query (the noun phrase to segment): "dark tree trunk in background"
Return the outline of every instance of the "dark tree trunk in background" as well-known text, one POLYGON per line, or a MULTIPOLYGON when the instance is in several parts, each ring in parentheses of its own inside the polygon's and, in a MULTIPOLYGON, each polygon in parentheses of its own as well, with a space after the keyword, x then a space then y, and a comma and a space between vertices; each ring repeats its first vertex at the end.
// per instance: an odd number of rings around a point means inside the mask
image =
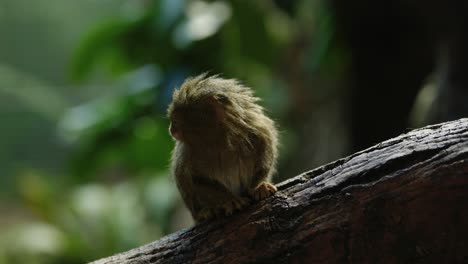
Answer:
POLYGON ((468 11, 468 2, 462 1, 464 8, 460 8, 458 16, 454 18, 454 26, 448 30, 447 38, 442 40, 440 47, 438 71, 439 77, 439 92, 437 102, 433 109, 434 113, 431 122, 438 122, 450 120, 468 116, 468 16, 466 15, 468 11))
POLYGON ((347 84, 349 85, 348 116, 352 151, 359 150, 401 133, 408 127, 408 118, 418 93, 432 72, 436 73, 438 81, 438 96, 431 109, 432 115, 425 123, 432 123, 452 120, 468 116, 468 15, 468 1, 449 0, 407 1, 403 0, 387 1, 357 0, 359 1, 331 0, 331 8, 334 14, 339 39, 344 43, 350 54, 349 77, 347 84))
POLYGON ((273 197, 254 205, 231 217, 209 222, 172 234, 150 244, 110 257, 99 260, 94 264, 118 263, 338 263, 468 263, 468 118, 456 121, 425 127, 397 137, 350 156, 278 184, 279 192, 273 197))

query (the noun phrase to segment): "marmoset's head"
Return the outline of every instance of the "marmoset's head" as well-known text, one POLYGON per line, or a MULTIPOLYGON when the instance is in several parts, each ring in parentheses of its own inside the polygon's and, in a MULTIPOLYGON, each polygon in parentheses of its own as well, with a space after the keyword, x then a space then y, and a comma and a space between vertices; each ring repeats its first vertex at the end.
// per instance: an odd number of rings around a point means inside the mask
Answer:
POLYGON ((168 116, 171 122, 170 128, 170 132, 174 139, 187 144, 195 144, 199 143, 210 144, 227 144, 231 146, 235 144, 251 144, 251 134, 258 134, 258 126, 265 125, 261 122, 271 122, 269 118, 264 118, 263 109, 257 104, 258 98, 253 96, 252 90, 244 86, 234 79, 225 79, 214 76, 207 77, 205 73, 204 74, 188 79, 182 84, 180 88, 174 91, 173 100, 168 109, 168 116))

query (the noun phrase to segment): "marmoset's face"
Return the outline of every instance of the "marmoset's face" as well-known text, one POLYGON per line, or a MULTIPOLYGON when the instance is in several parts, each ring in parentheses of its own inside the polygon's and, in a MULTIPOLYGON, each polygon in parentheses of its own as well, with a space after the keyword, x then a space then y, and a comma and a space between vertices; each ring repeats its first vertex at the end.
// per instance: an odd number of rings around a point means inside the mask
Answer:
POLYGON ((171 122, 169 130, 174 139, 188 144, 196 142, 208 142, 218 135, 220 123, 212 105, 208 104, 195 104, 197 105, 186 106, 178 108, 175 108, 170 118, 171 122))

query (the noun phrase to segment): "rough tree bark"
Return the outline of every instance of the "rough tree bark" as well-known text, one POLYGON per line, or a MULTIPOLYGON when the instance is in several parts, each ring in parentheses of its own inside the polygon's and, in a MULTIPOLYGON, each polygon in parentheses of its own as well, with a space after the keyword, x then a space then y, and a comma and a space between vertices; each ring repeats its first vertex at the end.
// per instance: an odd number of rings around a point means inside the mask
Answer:
POLYGON ((209 222, 172 234, 150 244, 113 256, 96 261, 95 264, 120 263, 340 263, 344 262, 359 263, 468 263, 468 118, 421 128, 379 144, 350 156, 278 184, 279 191, 275 196, 252 206, 237 214, 227 218, 209 222))

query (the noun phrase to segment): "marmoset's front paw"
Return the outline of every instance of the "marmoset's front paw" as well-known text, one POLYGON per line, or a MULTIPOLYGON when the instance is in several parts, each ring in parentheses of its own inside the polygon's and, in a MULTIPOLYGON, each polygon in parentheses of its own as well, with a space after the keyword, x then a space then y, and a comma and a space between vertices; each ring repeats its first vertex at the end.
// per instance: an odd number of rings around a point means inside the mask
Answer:
POLYGON ((271 196, 277 191, 277 189, 273 184, 266 182, 262 182, 254 189, 249 192, 250 195, 257 201, 262 200, 271 196))

